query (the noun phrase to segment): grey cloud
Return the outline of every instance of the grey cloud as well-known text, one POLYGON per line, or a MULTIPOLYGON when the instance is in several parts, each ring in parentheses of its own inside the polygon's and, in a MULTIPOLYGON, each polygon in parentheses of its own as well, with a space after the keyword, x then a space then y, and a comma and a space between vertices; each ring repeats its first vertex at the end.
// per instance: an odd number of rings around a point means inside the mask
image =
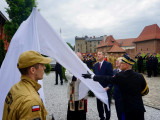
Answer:
POLYGON ((75 36, 77 36, 81 37, 86 35, 91 36, 113 35, 115 39, 127 38, 131 38, 138 37, 138 36, 145 26, 153 24, 160 24, 160 14, 159 10, 160 2, 159 0, 152 0, 152 2, 149 0, 93 0, 44 0, 37 0, 38 4, 38 8, 39 8, 42 15, 56 31, 59 35, 60 27, 62 31, 62 37, 65 41, 70 42, 73 46, 75 36))

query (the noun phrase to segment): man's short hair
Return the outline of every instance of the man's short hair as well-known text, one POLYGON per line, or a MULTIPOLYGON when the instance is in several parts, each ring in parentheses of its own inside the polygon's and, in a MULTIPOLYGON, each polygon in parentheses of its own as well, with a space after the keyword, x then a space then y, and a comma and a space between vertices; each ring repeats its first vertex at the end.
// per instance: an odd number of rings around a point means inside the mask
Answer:
POLYGON ((101 51, 97 51, 100 52, 102 52, 102 56, 103 54, 105 57, 105 52, 101 51))
POLYGON ((38 69, 39 67, 39 63, 28 67, 19 69, 20 73, 23 75, 28 75, 29 71, 29 70, 31 67, 35 67, 35 69, 38 69))

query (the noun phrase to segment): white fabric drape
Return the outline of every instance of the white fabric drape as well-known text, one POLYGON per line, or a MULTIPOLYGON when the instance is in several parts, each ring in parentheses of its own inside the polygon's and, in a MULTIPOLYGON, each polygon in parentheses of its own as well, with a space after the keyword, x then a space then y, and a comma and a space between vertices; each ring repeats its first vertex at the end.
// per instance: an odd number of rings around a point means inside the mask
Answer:
MULTIPOLYGON (((103 88, 98 82, 94 82, 93 80, 89 79, 85 79, 81 77, 82 72, 83 73, 87 73, 87 71, 88 71, 93 74, 86 66, 76 55, 69 47, 65 42, 66 41, 62 40, 54 30, 40 14, 35 8, 34 8, 31 14, 27 20, 22 23, 12 39, 7 53, 0 70, 0 118, 2 118, 3 109, 5 98, 12 85, 16 84, 20 79, 20 74, 17 68, 17 63, 19 56, 22 52, 30 50, 34 50, 39 52, 42 54, 47 55, 51 57, 56 59, 56 61, 57 61, 74 75, 81 80, 80 89, 79 87, 80 94, 79 92, 80 98, 78 99, 81 99, 87 95, 89 89, 93 91, 96 96, 97 97, 102 101, 108 105, 108 99, 106 91, 103 88)), ((43 89, 40 89, 40 94, 42 98, 44 100, 44 96, 43 89)), ((43 88, 42 82, 41 80, 40 83, 43 88)))

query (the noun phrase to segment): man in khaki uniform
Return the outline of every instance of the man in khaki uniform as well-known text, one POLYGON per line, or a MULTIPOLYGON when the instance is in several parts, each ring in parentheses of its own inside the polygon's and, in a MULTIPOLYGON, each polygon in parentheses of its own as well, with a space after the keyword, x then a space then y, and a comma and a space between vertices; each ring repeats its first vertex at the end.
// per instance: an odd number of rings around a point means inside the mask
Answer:
POLYGON ((41 87, 41 85, 37 81, 43 79, 44 69, 45 71, 45 65, 43 64, 47 64, 51 62, 51 59, 43 57, 42 55, 37 52, 33 51, 28 51, 23 53, 22 53, 19 58, 17 66, 21 74, 21 79, 19 82, 12 86, 12 87, 8 93, 8 94, 5 100, 3 114, 3 120, 46 120, 46 118, 47 112, 43 103, 38 93, 38 91, 41 87))

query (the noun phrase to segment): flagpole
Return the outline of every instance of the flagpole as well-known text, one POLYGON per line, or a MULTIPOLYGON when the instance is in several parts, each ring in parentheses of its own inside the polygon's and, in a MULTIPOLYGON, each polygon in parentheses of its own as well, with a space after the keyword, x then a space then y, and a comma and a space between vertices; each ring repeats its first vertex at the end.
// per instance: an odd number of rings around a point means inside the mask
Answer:
POLYGON ((61 27, 60 29, 60 37, 61 35, 61 27))

